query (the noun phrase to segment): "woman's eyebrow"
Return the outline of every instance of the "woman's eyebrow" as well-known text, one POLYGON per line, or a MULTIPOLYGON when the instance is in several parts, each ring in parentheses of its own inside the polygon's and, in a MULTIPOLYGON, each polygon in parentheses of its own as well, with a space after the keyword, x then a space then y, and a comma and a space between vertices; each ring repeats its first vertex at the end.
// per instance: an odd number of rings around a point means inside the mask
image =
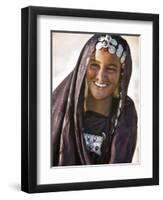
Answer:
MULTIPOLYGON (((119 68, 118 67, 115 63, 110 63, 105 65, 107 67, 119 68)), ((94 62, 100 64, 101 62, 93 58, 92 59, 91 57, 90 62, 94 62)))
POLYGON ((100 63, 100 61, 96 60, 93 58, 90 59, 91 62, 95 62, 100 63))

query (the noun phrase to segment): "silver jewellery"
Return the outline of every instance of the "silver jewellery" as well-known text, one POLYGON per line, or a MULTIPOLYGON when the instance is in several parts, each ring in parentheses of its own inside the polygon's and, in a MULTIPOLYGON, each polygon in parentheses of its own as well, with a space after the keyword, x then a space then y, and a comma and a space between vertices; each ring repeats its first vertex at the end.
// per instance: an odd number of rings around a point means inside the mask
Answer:
POLYGON ((98 41, 96 45, 96 49, 98 50, 102 48, 108 48, 109 53, 112 54, 116 54, 119 59, 120 57, 120 61, 122 65, 123 64, 126 58, 126 52, 121 44, 117 44, 119 43, 109 35, 105 35, 107 36, 102 36, 98 38, 98 41))
POLYGON ((120 92, 120 98, 118 108, 116 117, 114 121, 114 125, 112 131, 111 130, 111 135, 113 135, 117 126, 119 118, 121 113, 122 105, 122 92, 120 92))
MULTIPOLYGON (((101 155, 101 147, 104 139, 103 136, 93 135, 95 134, 84 133, 84 138, 87 150, 91 152, 93 152, 97 154, 97 155, 101 155)), ((102 134, 103 135, 105 135, 104 131, 102 134)))

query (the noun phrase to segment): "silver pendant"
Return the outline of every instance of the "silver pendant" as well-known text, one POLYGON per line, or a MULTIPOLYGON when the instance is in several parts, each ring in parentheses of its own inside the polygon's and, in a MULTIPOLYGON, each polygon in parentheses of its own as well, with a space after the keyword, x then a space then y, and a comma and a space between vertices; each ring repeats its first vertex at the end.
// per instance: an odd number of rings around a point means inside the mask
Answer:
POLYGON ((87 150, 91 152, 93 152, 100 156, 101 154, 101 148, 103 140, 103 137, 101 136, 93 135, 95 134, 84 133, 84 138, 87 150))

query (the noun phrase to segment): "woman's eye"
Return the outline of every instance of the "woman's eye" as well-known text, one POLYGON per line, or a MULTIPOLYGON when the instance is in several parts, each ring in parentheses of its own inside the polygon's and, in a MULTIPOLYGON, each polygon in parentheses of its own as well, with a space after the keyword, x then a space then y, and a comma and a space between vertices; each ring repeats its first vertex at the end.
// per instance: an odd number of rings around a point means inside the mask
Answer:
POLYGON ((95 63, 91 63, 93 64, 90 64, 91 69, 98 69, 99 67, 99 65, 95 63))
POLYGON ((109 72, 116 72, 116 69, 114 68, 107 68, 106 70, 109 72))

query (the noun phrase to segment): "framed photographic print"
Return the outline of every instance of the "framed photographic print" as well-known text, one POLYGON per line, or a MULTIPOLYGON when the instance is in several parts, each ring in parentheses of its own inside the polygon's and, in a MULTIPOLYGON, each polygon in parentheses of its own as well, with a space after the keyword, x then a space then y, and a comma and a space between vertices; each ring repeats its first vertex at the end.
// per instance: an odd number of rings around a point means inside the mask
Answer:
POLYGON ((22 81, 21 92, 22 96, 21 149, 21 190, 29 193, 59 191, 108 188, 153 185, 159 185, 159 14, 134 13, 91 10, 87 10, 30 6, 22 9, 22 47, 21 51, 22 81))

